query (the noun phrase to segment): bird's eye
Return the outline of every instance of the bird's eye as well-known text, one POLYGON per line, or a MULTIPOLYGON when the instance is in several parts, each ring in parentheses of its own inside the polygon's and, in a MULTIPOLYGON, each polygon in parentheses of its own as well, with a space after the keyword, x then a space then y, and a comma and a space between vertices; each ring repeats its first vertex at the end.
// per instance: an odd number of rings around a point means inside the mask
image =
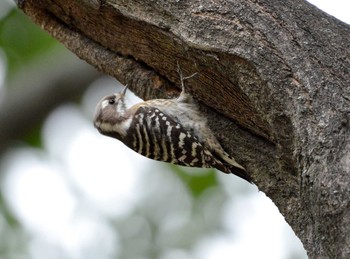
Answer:
POLYGON ((109 99, 108 103, 109 101, 109 105, 110 103, 111 105, 115 103, 115 99, 109 99))

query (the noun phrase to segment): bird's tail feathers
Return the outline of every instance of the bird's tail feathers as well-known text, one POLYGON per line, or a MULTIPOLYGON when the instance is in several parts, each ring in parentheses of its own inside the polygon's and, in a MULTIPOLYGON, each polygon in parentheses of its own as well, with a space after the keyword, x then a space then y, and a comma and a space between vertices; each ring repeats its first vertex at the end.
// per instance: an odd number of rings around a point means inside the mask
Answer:
POLYGON ((248 175, 244 167, 237 163, 234 158, 231 157, 228 153, 224 152, 220 156, 222 160, 221 161, 226 168, 226 173, 231 173, 236 175, 249 182, 250 183, 252 182, 252 178, 248 175))
POLYGON ((252 183, 252 179, 251 176, 248 175, 246 171, 243 167, 239 167, 231 166, 230 168, 229 166, 230 173, 234 174, 243 179, 249 182, 250 183, 252 183))

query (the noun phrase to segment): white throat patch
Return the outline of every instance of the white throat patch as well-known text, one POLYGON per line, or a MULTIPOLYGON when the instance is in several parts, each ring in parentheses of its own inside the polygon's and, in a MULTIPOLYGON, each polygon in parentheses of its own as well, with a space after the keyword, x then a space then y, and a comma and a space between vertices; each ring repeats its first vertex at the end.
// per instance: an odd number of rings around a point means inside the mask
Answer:
POLYGON ((97 126, 103 130, 103 131, 108 132, 115 132, 119 134, 119 135, 123 137, 126 136, 127 131, 129 128, 131 124, 132 120, 132 118, 128 118, 120 123, 115 123, 117 124, 112 125, 108 123, 101 123, 101 124, 97 126))

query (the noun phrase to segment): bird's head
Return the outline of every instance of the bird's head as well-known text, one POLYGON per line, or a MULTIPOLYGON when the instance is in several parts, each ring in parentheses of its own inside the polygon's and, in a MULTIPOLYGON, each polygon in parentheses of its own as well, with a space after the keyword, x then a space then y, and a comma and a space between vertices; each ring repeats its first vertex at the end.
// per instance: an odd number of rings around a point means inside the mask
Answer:
POLYGON ((127 119, 125 116, 126 111, 126 107, 124 99, 127 88, 126 85, 123 90, 119 93, 114 94, 105 97, 100 100, 96 107, 94 119, 94 125, 99 131, 101 133, 105 135, 111 135, 107 133, 115 131, 115 127, 122 122, 127 119))

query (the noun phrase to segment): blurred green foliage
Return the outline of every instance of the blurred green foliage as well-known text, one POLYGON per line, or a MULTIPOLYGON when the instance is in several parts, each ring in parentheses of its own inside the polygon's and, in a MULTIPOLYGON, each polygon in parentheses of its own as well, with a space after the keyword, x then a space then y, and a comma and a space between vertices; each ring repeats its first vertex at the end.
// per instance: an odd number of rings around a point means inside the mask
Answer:
POLYGON ((23 136, 23 139, 27 145, 34 147, 38 147, 38 148, 42 147, 43 143, 42 140, 41 131, 42 125, 39 124, 34 127, 34 128, 27 131, 26 135, 23 136))
MULTIPOLYGON (((30 62, 38 57, 43 55, 59 45, 59 43, 46 32, 34 23, 20 10, 16 8, 12 8, 8 12, 0 21, 0 49, 4 56, 0 56, 0 58, 4 58, 6 63, 6 81, 10 81, 15 78, 18 71, 23 68, 26 68, 30 62)), ((29 130, 23 138, 26 142, 28 144, 35 147, 40 147, 42 143, 40 133, 41 125, 37 125, 36 129, 29 130)))
MULTIPOLYGON (((59 44, 49 34, 36 25, 21 11, 15 7, 9 7, 7 1, 0 3, 0 8, 4 10, 10 8, 6 14, 0 18, 0 54, 0 58, 5 64, 6 69, 5 80, 8 82, 15 78, 19 70, 26 67, 32 60, 48 52, 59 44)), ((19 219, 16 218, 11 209, 4 199, 3 194, 4 190, 0 189, 0 258, 29 258, 27 245, 30 239, 19 219)), ((31 145, 40 146, 41 141, 40 132, 41 125, 38 125, 36 129, 29 132, 26 137, 26 141, 31 145)), ((0 172, 1 176, 6 172, 0 172)), ((5 86, 9 84, 5 83, 5 86)))
POLYGON ((172 170, 183 182, 190 192, 194 197, 199 197, 203 192, 212 187, 217 187, 218 185, 216 174, 215 170, 213 169, 202 170, 202 174, 190 174, 181 167, 174 165, 170 165, 170 166, 172 170))
POLYGON ((8 76, 10 79, 21 66, 37 56, 43 54, 58 44, 56 40, 54 39, 47 33, 39 27, 29 20, 30 19, 18 9, 12 9, 0 22, 0 47, 6 56, 8 76))

